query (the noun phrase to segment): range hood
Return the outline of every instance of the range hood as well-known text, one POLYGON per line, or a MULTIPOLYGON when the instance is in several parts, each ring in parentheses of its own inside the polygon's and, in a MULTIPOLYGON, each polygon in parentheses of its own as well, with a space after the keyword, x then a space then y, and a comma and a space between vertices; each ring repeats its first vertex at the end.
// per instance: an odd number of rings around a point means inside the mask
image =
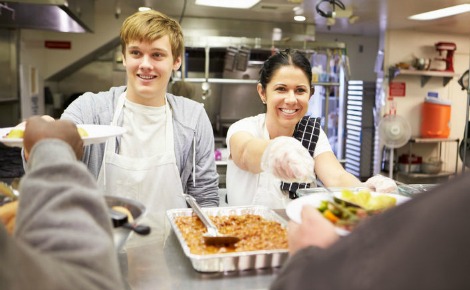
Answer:
POLYGON ((94 26, 94 0, 5 0, 0 3, 0 28, 19 28, 49 30, 61 32, 73 32, 78 33, 93 32, 94 26))

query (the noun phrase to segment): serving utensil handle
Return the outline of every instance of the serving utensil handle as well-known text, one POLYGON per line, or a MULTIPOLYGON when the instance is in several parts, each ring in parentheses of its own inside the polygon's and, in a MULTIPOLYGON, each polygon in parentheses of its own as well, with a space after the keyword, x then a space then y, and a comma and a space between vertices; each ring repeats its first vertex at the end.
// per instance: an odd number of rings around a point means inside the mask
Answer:
POLYGON ((187 194, 183 194, 185 198, 185 199, 192 208, 193 209, 204 224, 211 235, 215 235, 218 233, 217 228, 212 222, 209 218, 202 210, 195 199, 191 196, 187 194))

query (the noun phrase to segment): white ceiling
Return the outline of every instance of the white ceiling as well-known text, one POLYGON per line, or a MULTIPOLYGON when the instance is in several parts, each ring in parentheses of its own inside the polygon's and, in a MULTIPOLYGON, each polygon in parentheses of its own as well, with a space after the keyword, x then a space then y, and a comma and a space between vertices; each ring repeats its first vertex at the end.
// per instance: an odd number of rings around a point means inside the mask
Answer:
MULTIPOLYGON (((249 10, 215 8, 195 5, 193 0, 96 0, 96 9, 98 13, 114 13, 116 6, 120 6, 122 18, 134 12, 140 6, 147 6, 171 16, 179 20, 183 10, 186 17, 224 18, 235 19, 246 19, 273 22, 293 22, 294 13, 292 8, 299 5, 303 6, 307 22, 315 25, 316 33, 331 33, 357 35, 379 35, 380 28, 399 29, 412 29, 417 31, 441 33, 463 34, 470 35, 470 13, 460 15, 432 21, 411 21, 406 18, 414 14, 464 3, 470 3, 469 0, 358 0, 341 0, 345 5, 348 11, 342 11, 338 7, 336 10, 339 15, 346 15, 352 13, 359 18, 354 24, 350 24, 346 18, 337 18, 335 25, 327 26, 325 18, 316 13, 315 6, 319 0, 262 0, 260 4, 249 10)), ((320 7, 326 11, 331 6, 327 3, 322 3, 320 7)))

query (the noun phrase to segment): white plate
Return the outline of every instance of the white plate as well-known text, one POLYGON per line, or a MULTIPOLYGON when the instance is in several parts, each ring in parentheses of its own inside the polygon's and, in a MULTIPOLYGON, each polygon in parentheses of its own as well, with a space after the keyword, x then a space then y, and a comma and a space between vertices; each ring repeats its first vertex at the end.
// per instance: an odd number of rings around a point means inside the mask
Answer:
MULTIPOLYGON (((76 127, 80 127, 86 130, 89 136, 82 138, 85 146, 86 145, 104 143, 108 138, 124 134, 126 130, 123 127, 107 125, 96 125, 84 124, 80 124, 76 127)), ((12 147, 23 147, 23 138, 6 138, 6 136, 10 131, 13 127, 7 128, 0 128, 0 141, 6 145, 12 147)))
MULTIPOLYGON (((318 208, 322 201, 332 201, 334 195, 338 195, 338 197, 341 197, 341 192, 334 192, 332 195, 328 193, 320 193, 312 194, 300 197, 292 201, 287 205, 286 209, 286 213, 289 218, 293 221, 297 223, 301 223, 301 211, 304 205, 310 205, 318 208)), ((410 199, 411 198, 396 194, 383 194, 390 196, 395 197, 398 205, 410 199)), ((336 227, 336 231, 338 234, 343 236, 349 234, 350 232, 344 229, 336 227)), ((382 194, 382 193, 371 192, 371 196, 382 194)))
MULTIPOLYGON (((394 197, 396 201, 396 205, 399 205, 409 200, 411 198, 402 195, 389 193, 382 193, 374 192, 370 192, 371 196, 372 197, 380 195, 384 195, 392 197, 394 197)), ((334 196, 339 198, 342 199, 342 192, 334 192, 333 194, 334 196)))

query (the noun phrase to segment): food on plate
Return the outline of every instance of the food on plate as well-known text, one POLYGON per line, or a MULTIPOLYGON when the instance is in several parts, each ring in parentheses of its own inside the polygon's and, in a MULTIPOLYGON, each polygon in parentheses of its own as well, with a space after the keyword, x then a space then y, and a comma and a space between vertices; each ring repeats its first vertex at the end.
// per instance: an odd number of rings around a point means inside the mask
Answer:
POLYGON ((364 209, 359 208, 338 203, 334 201, 327 200, 323 200, 317 208, 321 212, 324 217, 336 226, 340 228, 345 230, 350 231, 358 225, 360 221, 367 217, 369 213, 364 209))
POLYGON ((120 212, 128 216, 128 222, 133 222, 134 220, 133 216, 129 209, 123 206, 113 206, 112 209, 116 211, 120 212))
POLYGON ((88 133, 85 129, 81 127, 77 127, 79 135, 83 138, 84 137, 88 137, 88 133))
POLYGON ((23 138, 24 134, 24 129, 12 129, 6 136, 6 138, 23 138))
POLYGON ((394 197, 384 194, 372 195, 368 190, 362 190, 357 193, 353 193, 352 191, 347 189, 343 189, 341 194, 341 198, 345 200, 356 204, 362 207, 367 210, 372 211, 377 211, 384 210, 391 207, 395 206, 397 201, 394 197))
POLYGON ((204 255, 217 254, 231 252, 238 252, 279 249, 288 249, 286 229, 278 222, 268 220, 259 215, 253 214, 246 214, 242 215, 208 216, 216 226, 221 234, 229 235, 239 237, 240 241, 230 246, 226 245, 209 245, 205 244, 202 236, 208 230, 196 215, 188 216, 180 216, 175 218, 175 223, 182 235, 192 254, 204 255))
POLYGON ((321 212, 323 216, 338 227, 345 230, 350 231, 354 229, 359 223, 369 216, 381 213, 385 210, 396 205, 397 201, 395 197, 385 194, 373 194, 366 190, 362 190, 356 193, 348 189, 343 189, 339 195, 331 200, 326 199, 321 201, 317 209, 321 212))
MULTIPOLYGON (((24 134, 24 129, 17 129, 13 128, 15 129, 10 130, 8 134, 4 137, 6 138, 13 139, 23 138, 24 134)), ((88 137, 89 135, 87 131, 83 128, 79 127, 77 127, 78 132, 81 137, 88 137)))

